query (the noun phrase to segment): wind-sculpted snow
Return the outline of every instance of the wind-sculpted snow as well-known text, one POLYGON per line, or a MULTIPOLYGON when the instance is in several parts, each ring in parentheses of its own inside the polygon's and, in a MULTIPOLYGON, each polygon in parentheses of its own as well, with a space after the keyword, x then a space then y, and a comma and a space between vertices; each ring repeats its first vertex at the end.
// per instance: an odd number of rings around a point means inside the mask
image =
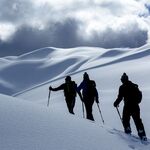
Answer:
POLYGON ((99 57, 114 57, 122 54, 126 52, 127 51, 123 50, 125 51, 119 50, 115 49, 117 50, 111 50, 106 52, 99 57))
POLYGON ((43 82, 47 82, 62 77, 66 76, 68 74, 73 74, 90 69, 102 67, 126 61, 131 61, 137 59, 143 58, 144 57, 148 57, 150 53, 150 50, 148 46, 137 49, 106 49, 90 47, 81 47, 66 49, 54 48, 50 47, 39 49, 29 53, 19 56, 11 56, 0 58, 0 66, 1 64, 0 71, 0 92, 7 94, 13 94, 24 90, 43 83, 43 82))

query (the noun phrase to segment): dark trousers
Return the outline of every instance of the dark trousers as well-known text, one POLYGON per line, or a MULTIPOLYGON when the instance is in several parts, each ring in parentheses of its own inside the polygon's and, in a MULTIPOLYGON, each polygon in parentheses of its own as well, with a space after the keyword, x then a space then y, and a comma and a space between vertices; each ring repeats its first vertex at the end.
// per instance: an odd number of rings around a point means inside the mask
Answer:
POLYGON ((66 97, 66 100, 65 98, 68 110, 71 114, 74 114, 74 111, 73 111, 75 104, 75 97, 66 97))
POLYGON ((130 117, 132 117, 134 121, 139 137, 146 136, 144 127, 142 121, 140 117, 140 109, 138 105, 132 106, 133 107, 129 106, 126 106, 125 104, 123 111, 123 116, 122 120, 123 118, 123 123, 124 129, 126 133, 131 133, 130 121, 130 117))
POLYGON ((91 120, 94 121, 94 118, 92 112, 92 107, 94 102, 94 98, 83 98, 85 106, 86 112, 86 118, 91 120))

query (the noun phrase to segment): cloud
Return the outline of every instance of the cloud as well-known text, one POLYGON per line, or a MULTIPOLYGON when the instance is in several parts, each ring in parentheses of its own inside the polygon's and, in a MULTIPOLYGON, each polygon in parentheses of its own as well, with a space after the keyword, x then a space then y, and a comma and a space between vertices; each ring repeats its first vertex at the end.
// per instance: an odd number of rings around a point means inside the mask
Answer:
POLYGON ((31 1, 28 0, 24 1, 26 0, 19 1, 21 0, 14 0, 8 1, 4 0, 0 0, 0 11, 1 9, 0 20, 1 22, 5 22, 18 23, 25 22, 25 20, 30 18, 31 14, 31 13, 34 9, 33 4, 31 1))
POLYGON ((0 28, 3 27, 3 30, 0 30, 0 56, 11 55, 17 55, 39 48, 48 46, 52 46, 66 48, 80 46, 97 46, 106 48, 123 47, 138 47, 148 43, 150 38, 149 5, 148 1, 142 0, 138 1, 138 0, 115 0, 75 0, 64 0, 63 2, 59 0, 51 1, 53 0, 39 0, 35 1, 31 0, 14 0, 8 1, 4 0, 0 0, 0 7, 1 11, 0 16, 0 28))
POLYGON ((128 47, 132 48, 139 47, 145 44, 146 44, 147 38, 148 38, 147 31, 141 30, 137 27, 132 27, 131 29, 127 29, 120 31, 115 31, 110 28, 106 29, 103 33, 97 34, 99 33, 94 33, 92 39, 90 44, 88 45, 98 46, 106 48, 124 47, 128 47))
POLYGON ((145 4, 146 9, 148 10, 150 16, 150 2, 149 4, 145 4))
POLYGON ((77 35, 78 25, 77 21, 69 19, 62 23, 56 23, 50 26, 43 30, 38 29, 30 26, 24 26, 20 27, 17 31, 11 38, 9 41, 10 42, 5 42, 1 41, 0 44, 1 50, 5 50, 6 51, 1 51, 1 56, 8 55, 19 55, 23 53, 28 52, 32 50, 40 48, 49 46, 56 47, 63 47, 63 48, 79 46, 80 44, 80 37, 77 35))

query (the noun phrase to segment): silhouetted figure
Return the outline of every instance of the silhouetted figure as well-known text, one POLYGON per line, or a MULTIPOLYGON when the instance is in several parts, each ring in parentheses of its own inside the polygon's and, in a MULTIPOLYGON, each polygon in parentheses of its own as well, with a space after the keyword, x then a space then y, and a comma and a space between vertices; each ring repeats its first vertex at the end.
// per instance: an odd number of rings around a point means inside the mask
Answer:
POLYGON ((86 112, 86 118, 94 121, 94 118, 92 112, 92 107, 95 99, 96 103, 99 103, 98 97, 98 93, 96 87, 95 81, 89 79, 89 75, 85 72, 83 76, 83 80, 80 85, 79 85, 77 89, 80 97, 84 104, 85 104, 86 112), (82 95, 80 91, 82 90, 82 95))
POLYGON ((120 86, 119 91, 118 97, 114 103, 114 107, 118 107, 119 104, 123 99, 124 101, 123 115, 122 120, 123 124, 125 133, 130 134, 131 134, 130 119, 130 117, 132 117, 136 126, 137 131, 139 136, 142 140, 147 140, 144 128, 142 121, 140 117, 140 109, 139 104, 141 100, 142 96, 138 88, 138 85, 133 83, 130 80, 129 82, 128 76, 124 73, 121 78, 122 85, 120 86))
POLYGON ((72 81, 70 76, 67 76, 65 79, 65 83, 64 83, 58 87, 56 88, 52 88, 50 85, 49 90, 56 91, 60 90, 64 90, 64 94, 66 102, 68 109, 68 111, 72 114, 74 114, 74 111, 73 110, 75 105, 75 101, 77 88, 77 83, 76 85, 75 81, 72 81))

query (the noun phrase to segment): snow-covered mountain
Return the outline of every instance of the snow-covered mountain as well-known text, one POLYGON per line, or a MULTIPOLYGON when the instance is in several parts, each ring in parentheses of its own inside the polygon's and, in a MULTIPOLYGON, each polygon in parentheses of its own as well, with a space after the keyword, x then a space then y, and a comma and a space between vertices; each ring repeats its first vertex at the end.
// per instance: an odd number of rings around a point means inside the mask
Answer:
MULTIPOLYGON (((0 58, 0 93, 2 93, 0 96, 0 131, 1 129, 0 140, 1 150, 14 150, 18 149, 39 150, 43 149, 46 150, 51 149, 60 150, 85 150, 100 150, 126 150, 130 149, 145 150, 150 150, 150 145, 142 144, 140 141, 126 135, 119 130, 123 130, 123 129, 115 108, 113 107, 113 103, 116 98, 120 84, 120 77, 124 71, 129 75, 129 79, 138 84, 143 93, 143 100, 141 104, 141 116, 146 129, 147 137, 150 137, 150 132, 149 109, 150 73, 149 67, 150 65, 150 45, 146 45, 142 47, 133 49, 122 48, 112 49, 106 49, 90 47, 80 47, 67 49, 49 48, 44 48, 19 56, 11 56, 0 58), (96 81, 100 99, 100 106, 105 122, 103 126, 98 109, 96 105, 94 105, 93 112, 95 120, 94 123, 82 118, 82 109, 79 97, 76 98, 75 115, 68 114, 62 91, 56 92, 51 92, 50 105, 47 109, 48 89, 49 85, 55 87, 64 82, 64 77, 69 74, 78 85, 82 80, 82 75, 86 70, 89 74, 91 79, 96 81)), ((131 121, 133 134, 137 134, 132 119, 131 121)), ((120 111, 122 111, 122 105, 120 105, 120 111)))

